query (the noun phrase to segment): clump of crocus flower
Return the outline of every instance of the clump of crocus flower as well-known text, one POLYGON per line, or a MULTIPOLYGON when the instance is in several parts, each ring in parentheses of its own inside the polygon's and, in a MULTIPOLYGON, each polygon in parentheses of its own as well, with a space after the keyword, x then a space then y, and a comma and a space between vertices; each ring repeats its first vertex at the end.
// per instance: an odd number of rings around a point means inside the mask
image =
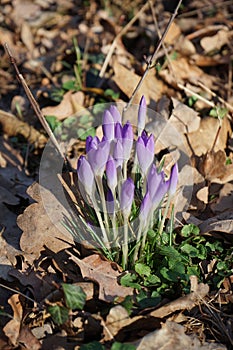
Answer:
POLYGON ((171 199, 175 193, 178 179, 178 169, 177 164, 173 165, 169 178, 167 179, 163 170, 159 171, 154 162, 155 154, 154 155, 155 143, 153 134, 149 134, 145 131, 146 109, 146 102, 143 96, 139 104, 137 132, 135 136, 131 122, 122 123, 122 117, 116 106, 112 106, 104 112, 102 126, 103 138, 88 136, 86 140, 86 154, 79 157, 77 171, 80 191, 88 206, 92 211, 93 222, 86 223, 86 227, 91 231, 93 240, 108 252, 108 257, 119 262, 125 270, 130 259, 134 263, 141 257, 146 243, 148 230, 153 227, 156 213, 160 208, 166 196, 167 198, 162 220, 160 220, 159 231, 161 235, 171 199))

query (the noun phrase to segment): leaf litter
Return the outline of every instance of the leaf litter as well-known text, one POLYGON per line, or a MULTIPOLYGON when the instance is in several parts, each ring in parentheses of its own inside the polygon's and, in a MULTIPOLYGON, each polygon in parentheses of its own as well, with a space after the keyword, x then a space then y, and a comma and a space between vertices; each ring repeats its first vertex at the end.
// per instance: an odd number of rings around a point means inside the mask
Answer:
MULTIPOLYGON (((117 342, 131 343, 136 349, 178 348, 203 349, 218 349, 231 348, 233 343, 232 331, 228 329, 232 322, 229 312, 231 302, 232 292, 232 274, 223 279, 224 292, 219 290, 217 300, 208 290, 207 284, 196 284, 197 298, 193 298, 195 291, 174 300, 165 297, 160 304, 130 313, 125 304, 128 297, 139 298, 139 291, 119 284, 120 267, 102 258, 86 246, 73 249, 74 243, 73 238, 64 237, 53 224, 45 212, 39 193, 37 178, 37 164, 30 167, 46 143, 46 137, 29 109, 25 110, 21 120, 11 105, 13 97, 21 94, 6 55, 2 51, 0 73, 1 91, 0 111, 1 137, 0 159, 1 199, 1 286, 12 288, 15 292, 1 288, 1 305, 13 317, 1 320, 1 347, 7 349, 19 348, 42 349, 77 349, 94 340, 95 346, 118 347, 117 342), (71 303, 66 304, 62 283, 79 286, 86 294, 86 305, 80 311, 71 303), (221 315, 222 321, 212 326, 198 314, 197 309, 213 303, 218 309, 218 299, 227 317, 220 310, 211 311, 221 315), (64 310, 70 316, 61 327, 45 310, 46 300, 60 312, 64 310), (192 314, 199 320, 199 334, 193 325, 188 333, 188 320, 192 314), (206 327, 204 338, 200 336, 200 330, 206 327), (210 338, 224 344, 209 343, 210 338), (24 151, 27 145, 29 152, 24 151)), ((232 4, 224 0, 221 9, 215 1, 206 7, 199 0, 185 6, 176 20, 165 41, 168 53, 162 48, 159 53, 156 69, 152 69, 133 102, 137 103, 143 93, 150 106, 175 125, 193 162, 194 185, 190 209, 182 214, 197 224, 202 235, 208 235, 232 244, 232 172, 233 155, 230 146, 232 139, 232 109, 228 109, 228 115, 223 118, 217 139, 214 143, 220 122, 219 111, 232 103, 232 67, 230 63, 232 31, 231 18, 232 4), (207 92, 203 85, 212 92, 207 92), (164 95, 169 96, 165 102, 164 95)), ((122 8, 116 0, 102 8, 95 2, 81 6, 61 0, 56 3, 40 1, 33 3, 22 0, 12 2, 5 0, 1 4, 0 43, 8 42, 18 62, 26 70, 26 77, 33 92, 37 92, 39 102, 45 113, 64 120, 79 110, 99 101, 104 95, 102 90, 111 89, 112 101, 129 99, 145 67, 145 57, 152 53, 157 34, 154 28, 154 19, 149 10, 140 13, 138 22, 117 42, 104 76, 96 86, 95 72, 101 69, 103 58, 118 32, 126 24, 133 6, 122 8), (66 90, 62 87, 63 75, 74 77, 75 56, 72 46, 72 36, 77 36, 80 44, 89 56, 87 60, 84 56, 81 74, 82 91, 66 90), (146 28, 153 28, 150 35, 146 28), (120 93, 117 98, 112 92, 120 93)), ((157 14, 159 23, 164 26, 163 18, 168 18, 168 3, 159 0, 157 14)), ((214 262, 202 261, 208 265, 207 281, 215 267, 214 262)), ((134 16, 140 9, 143 3, 135 0, 134 16)), ((152 121, 149 127, 156 131, 156 124, 152 121)), ((161 144, 158 152, 167 149, 161 144)), ((187 197, 184 191, 183 200, 187 197)))

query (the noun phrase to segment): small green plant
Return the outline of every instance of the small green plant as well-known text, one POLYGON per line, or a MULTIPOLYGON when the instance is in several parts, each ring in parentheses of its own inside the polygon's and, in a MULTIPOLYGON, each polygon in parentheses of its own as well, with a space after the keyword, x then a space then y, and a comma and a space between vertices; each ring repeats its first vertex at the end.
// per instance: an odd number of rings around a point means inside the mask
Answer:
POLYGON ((79 286, 68 284, 63 283, 61 287, 62 287, 62 290, 64 298, 63 300, 57 303, 48 306, 48 311, 50 314, 53 320, 57 325, 60 325, 65 324, 69 317, 70 311, 77 310, 82 310, 85 304, 86 300, 86 295, 80 286, 79 286))

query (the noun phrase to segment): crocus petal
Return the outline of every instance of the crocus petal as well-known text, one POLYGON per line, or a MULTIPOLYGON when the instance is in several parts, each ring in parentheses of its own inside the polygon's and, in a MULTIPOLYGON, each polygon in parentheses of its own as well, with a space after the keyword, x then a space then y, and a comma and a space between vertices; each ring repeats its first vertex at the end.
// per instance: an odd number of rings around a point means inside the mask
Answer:
POLYGON ((122 141, 118 139, 115 144, 113 153, 113 157, 115 161, 116 164, 116 168, 121 167, 122 167, 123 161, 124 159, 123 154, 123 150, 122 141))
POLYGON ((109 110, 105 110, 104 114, 103 115, 103 126, 102 124, 103 133, 107 140, 113 140, 115 135, 115 126, 113 117, 109 110))
POLYGON ((154 158, 154 142, 152 137, 150 137, 147 141, 146 146, 143 139, 141 136, 139 136, 136 145, 136 149, 139 165, 143 173, 146 174, 150 167, 153 162, 154 158), (152 150, 153 147, 153 152, 152 150))
POLYGON ((123 132, 123 128, 120 122, 117 122, 115 125, 115 138, 116 140, 120 139, 121 140, 123 136, 122 134, 123 132))
POLYGON ((95 176, 100 176, 102 177, 104 172, 109 155, 110 149, 110 143, 107 141, 103 141, 98 144, 97 149, 94 149, 94 148, 89 151, 87 157, 95 176))
POLYGON ((153 210, 155 210, 159 205, 162 200, 168 191, 170 183, 169 184, 169 180, 162 183, 160 183, 159 188, 158 186, 157 190, 152 199, 153 206, 153 210))
POLYGON ((122 138, 123 152, 124 160, 127 161, 130 157, 131 152, 133 144, 133 130, 132 126, 130 122, 127 122, 123 127, 122 134, 122 138))
POLYGON ((177 163, 175 163, 172 168, 171 171, 169 182, 170 183, 169 186, 169 195, 172 196, 175 194, 178 181, 178 167, 177 163))
POLYGON ((94 186, 94 175, 91 167, 87 159, 83 156, 81 156, 78 161, 77 172, 79 182, 80 181, 84 188, 87 194, 91 196, 93 192, 94 186))
POLYGON ((86 153, 87 153, 92 149, 97 149, 98 145, 100 142, 99 138, 97 136, 91 137, 93 136, 88 136, 86 139, 86 153))
POLYGON ((142 131, 145 127, 146 113, 146 100, 144 96, 142 96, 139 104, 138 119, 138 130, 140 136, 142 132, 142 131))
POLYGON ((107 210, 108 214, 113 214, 115 209, 115 204, 113 195, 110 189, 109 191, 108 189, 106 201, 107 210))
POLYGON ((141 204, 140 209, 139 217, 141 221, 145 223, 146 221, 147 223, 150 218, 150 215, 152 207, 152 204, 149 192, 147 192, 143 199, 141 204))
POLYGON ((111 105, 109 109, 109 111, 111 114, 113 118, 115 124, 116 123, 118 122, 121 123, 122 119, 121 115, 118 109, 115 105, 111 105))
POLYGON ((153 198, 158 188, 164 181, 164 176, 163 172, 158 173, 157 169, 155 165, 156 164, 152 164, 147 175, 147 190, 149 193, 151 198, 153 198))
POLYGON ((120 205, 122 212, 125 217, 127 217, 130 215, 131 209, 132 204, 134 196, 134 187, 135 187, 132 179, 130 177, 123 182, 121 189, 120 200, 120 205))
POLYGON ((111 155, 109 158, 106 165, 106 171, 107 181, 109 188, 113 191, 114 191, 117 185, 117 171, 115 162, 111 155))

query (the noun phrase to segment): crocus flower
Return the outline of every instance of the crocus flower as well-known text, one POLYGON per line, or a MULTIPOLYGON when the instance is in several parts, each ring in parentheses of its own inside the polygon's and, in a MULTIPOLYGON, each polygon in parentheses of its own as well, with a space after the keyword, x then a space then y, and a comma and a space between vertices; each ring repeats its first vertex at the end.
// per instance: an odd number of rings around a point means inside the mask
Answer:
POLYGON ((168 191, 170 196, 173 196, 175 194, 178 181, 178 167, 177 163, 175 163, 172 168, 171 170, 169 185, 169 189, 168 191))
POLYGON ((99 176, 102 177, 104 172, 109 155, 110 149, 110 144, 107 140, 100 142, 97 146, 97 148, 93 148, 87 153, 88 160, 95 175, 95 176, 99 176))
POLYGON ((133 143, 133 129, 131 124, 128 120, 127 123, 123 126, 122 133, 122 137, 123 153, 124 159, 126 162, 130 158, 130 154, 132 149, 133 143))
POLYGON ((97 149, 97 147, 100 142, 99 138, 97 136, 91 137, 93 136, 88 136, 86 139, 86 153, 88 153, 92 148, 97 149))
POLYGON ((157 189, 157 190, 154 194, 153 198, 151 198, 152 202, 153 211, 158 208, 159 205, 164 197, 168 191, 170 183, 170 178, 169 180, 161 182, 157 189))
POLYGON ((158 173, 157 169, 155 165, 156 164, 152 164, 147 175, 146 182, 147 180, 147 190, 149 193, 151 198, 153 198, 158 188, 164 181, 164 173, 162 172, 158 173))
POLYGON ((139 104, 138 119, 138 134, 141 135, 142 131, 145 127, 146 113, 146 101, 144 96, 142 96, 139 104))
POLYGON ((118 122, 121 123, 122 118, 120 113, 118 109, 115 105, 111 105, 109 109, 109 111, 111 114, 113 118, 115 124, 116 123, 118 122))
POLYGON ((87 159, 83 155, 79 157, 77 169, 78 179, 80 181, 84 188, 86 192, 89 196, 92 196, 93 191, 94 187, 94 175, 91 167, 87 159))
POLYGON ((123 150, 122 141, 118 139, 115 144, 113 152, 113 157, 115 161, 116 164, 116 168, 121 167, 122 167, 123 161, 124 160, 123 155, 123 150))
POLYGON ((117 140, 121 140, 122 138, 123 128, 121 123, 119 122, 118 121, 115 125, 115 139, 117 140))
POLYGON ((107 193, 106 203, 107 209, 108 214, 114 214, 115 206, 114 198, 111 190, 108 190, 107 193))
POLYGON ((139 215, 140 219, 144 224, 149 221, 151 212, 152 210, 152 204, 149 192, 148 193, 148 190, 143 199, 140 207, 140 211, 139 215))
POLYGON ((107 140, 113 140, 115 136, 115 125, 113 117, 109 110, 106 110, 103 115, 103 122, 102 126, 103 132, 104 135, 107 140))
POLYGON ((112 156, 109 156, 109 158, 106 165, 106 174, 108 186, 114 193, 114 191, 117 185, 117 173, 116 164, 112 156))
POLYGON ((139 136, 136 145, 137 158, 138 158, 139 165, 143 173, 146 174, 148 171, 154 159, 154 139, 152 133, 149 137, 145 136, 142 132, 142 136, 139 136))
POLYGON ((130 177, 123 182, 121 189, 120 200, 120 207, 122 211, 124 217, 129 217, 131 210, 132 203, 134 198, 134 187, 135 187, 132 179, 130 177))

